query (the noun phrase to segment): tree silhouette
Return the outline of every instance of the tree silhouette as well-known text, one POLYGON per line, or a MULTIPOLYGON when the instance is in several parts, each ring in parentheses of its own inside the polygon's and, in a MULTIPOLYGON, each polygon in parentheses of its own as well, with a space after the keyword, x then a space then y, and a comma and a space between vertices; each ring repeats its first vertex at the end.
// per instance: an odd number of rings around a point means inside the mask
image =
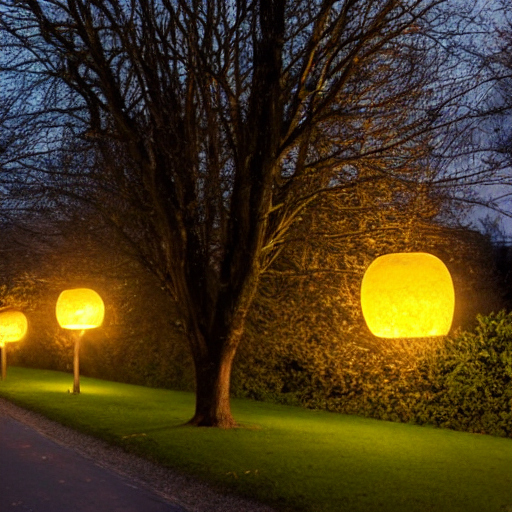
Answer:
POLYGON ((1 97, 17 100, 4 124, 9 134, 18 133, 25 150, 16 152, 11 146, 4 171, 23 177, 23 190, 44 191, 46 200, 61 207, 58 216, 76 200, 99 209, 141 262, 157 276, 168 294, 177 301, 193 357, 196 375, 196 411, 191 424, 226 427, 234 426, 229 397, 231 367, 260 278, 283 249, 290 227, 299 220, 301 211, 321 194, 331 194, 382 181, 383 193, 393 195, 393 183, 398 184, 394 200, 416 187, 429 187, 440 175, 433 155, 447 126, 458 118, 463 79, 453 76, 453 57, 440 34, 447 22, 442 0, 131 0, 0 0, 0 27, 3 40, 2 70, 4 85, 1 97))

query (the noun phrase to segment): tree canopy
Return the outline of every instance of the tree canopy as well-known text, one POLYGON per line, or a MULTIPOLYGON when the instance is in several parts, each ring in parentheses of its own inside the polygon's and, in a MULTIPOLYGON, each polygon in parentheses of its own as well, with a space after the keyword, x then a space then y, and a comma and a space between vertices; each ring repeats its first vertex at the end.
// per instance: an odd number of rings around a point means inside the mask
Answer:
POLYGON ((2 171, 11 197, 18 192, 23 202, 37 197, 58 218, 78 200, 83 208, 95 208, 145 267, 157 276, 163 288, 177 301, 195 364, 197 404, 192 424, 233 426, 229 405, 229 380, 231 366, 259 280, 281 252, 303 209, 319 196, 349 191, 366 183, 381 184, 382 193, 372 207, 406 204, 411 196, 443 198, 455 179, 473 179, 442 165, 441 158, 459 135, 456 122, 467 118, 468 109, 462 100, 478 78, 478 67, 472 76, 460 74, 454 45, 472 19, 470 5, 450 13, 448 0, 101 0, 0 0, 2 100, 10 108, 2 116, 2 171))

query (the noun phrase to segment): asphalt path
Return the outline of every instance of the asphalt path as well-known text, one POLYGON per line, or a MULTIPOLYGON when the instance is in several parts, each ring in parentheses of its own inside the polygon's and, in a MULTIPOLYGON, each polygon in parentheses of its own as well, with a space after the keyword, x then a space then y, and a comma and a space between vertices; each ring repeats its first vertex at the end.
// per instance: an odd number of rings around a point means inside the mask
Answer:
POLYGON ((28 426, 0 413, 0 512, 161 512, 186 512, 184 509, 141 487, 127 478, 98 465, 71 449, 60 445, 28 426))

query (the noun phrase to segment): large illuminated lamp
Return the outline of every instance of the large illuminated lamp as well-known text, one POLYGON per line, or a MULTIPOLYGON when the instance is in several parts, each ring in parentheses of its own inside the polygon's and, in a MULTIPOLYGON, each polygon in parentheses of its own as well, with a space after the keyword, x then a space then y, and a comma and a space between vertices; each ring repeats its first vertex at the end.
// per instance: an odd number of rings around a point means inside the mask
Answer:
POLYGON ((6 378, 7 360, 6 352, 8 343, 20 341, 26 334, 28 326, 27 318, 22 312, 15 310, 7 310, 0 312, 0 338, 1 360, 1 377, 2 381, 6 378))
POLYGON ((95 328, 101 326, 104 316, 104 304, 102 299, 98 293, 91 289, 85 288, 76 288, 62 291, 58 299, 56 307, 56 314, 59 325, 63 328, 73 330, 81 330, 95 328))
POLYGON ((59 325, 65 329, 76 331, 75 337, 74 356, 74 376, 73 393, 80 394, 79 371, 79 358, 80 340, 86 330, 101 326, 104 316, 104 304, 102 299, 98 293, 91 289, 87 288, 76 288, 62 291, 58 298, 56 306, 56 314, 59 325))
POLYGON ((414 253, 394 253, 378 257, 368 268, 363 278, 361 290, 361 302, 363 315, 369 329, 375 336, 385 338, 416 338, 447 335, 450 329, 454 311, 455 297, 453 283, 449 271, 440 259, 428 253, 418 252, 414 253))

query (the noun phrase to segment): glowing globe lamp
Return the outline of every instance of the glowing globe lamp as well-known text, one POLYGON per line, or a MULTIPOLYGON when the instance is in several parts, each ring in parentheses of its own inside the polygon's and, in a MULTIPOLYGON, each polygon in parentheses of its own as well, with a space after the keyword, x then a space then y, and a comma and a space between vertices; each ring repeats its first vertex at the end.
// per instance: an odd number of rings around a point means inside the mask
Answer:
POLYGON ((80 394, 79 367, 79 362, 80 340, 86 329, 91 329, 101 326, 104 316, 104 303, 98 293, 93 290, 86 288, 73 289, 65 290, 59 295, 56 306, 56 314, 59 325, 63 328, 77 331, 75 335, 74 358, 73 364, 74 372, 73 394, 80 394))
POLYGON ((362 281, 361 300, 363 315, 370 331, 376 336, 386 338, 414 338, 447 335, 450 329, 453 317, 455 298, 453 283, 449 271, 441 260, 430 254, 418 252, 388 254, 375 259, 367 270, 362 281))
POLYGON ((1 360, 1 378, 3 381, 6 377, 7 359, 6 353, 7 343, 14 342, 21 340, 26 334, 28 325, 26 317, 22 312, 14 310, 7 310, 0 313, 0 338, 1 360))
POLYGON ((60 295, 57 301, 56 308, 56 314, 59 325, 64 329, 81 330, 95 328, 101 326, 104 316, 104 303, 98 293, 93 290, 85 288, 64 290, 60 295))
POLYGON ((28 325, 26 316, 22 312, 13 310, 8 310, 0 313, 0 346, 7 342, 15 342, 21 340, 26 334, 28 325))

